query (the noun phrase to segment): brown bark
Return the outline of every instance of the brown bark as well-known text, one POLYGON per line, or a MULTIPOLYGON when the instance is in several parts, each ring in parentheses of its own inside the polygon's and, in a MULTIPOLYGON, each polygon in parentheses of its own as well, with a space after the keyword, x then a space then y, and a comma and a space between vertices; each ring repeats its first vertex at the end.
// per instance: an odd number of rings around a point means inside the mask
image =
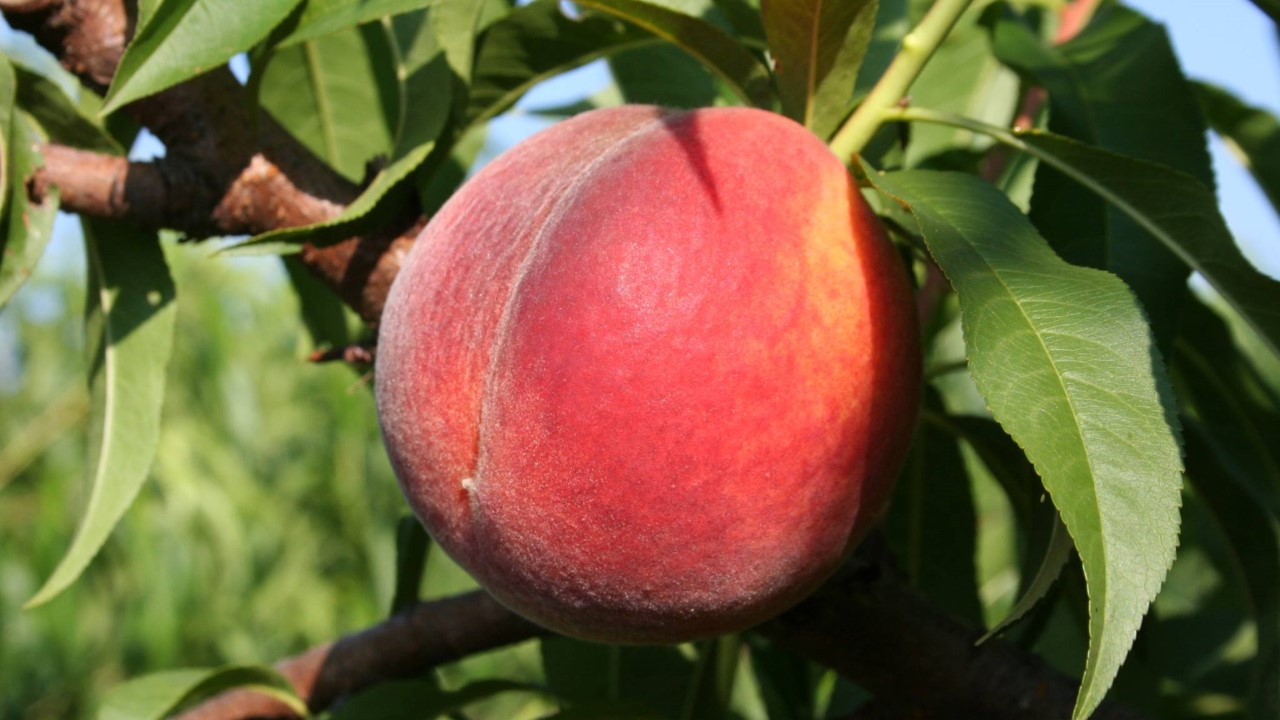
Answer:
MULTIPOLYGON (((932 605, 906 583, 884 549, 883 541, 873 534, 839 575, 808 599, 776 619, 754 629, 776 645, 835 669, 877 695, 876 702, 853 717, 923 720, 1064 720, 1070 717, 1078 685, 1030 653, 998 640, 975 646, 982 631, 962 625, 932 605)), ((389 679, 414 676, 448 661, 540 636, 547 632, 502 608, 488 595, 478 591, 433 602, 421 603, 391 620, 280 662, 276 667, 291 681, 312 710, 323 710, 340 698, 389 679)), ((179 720, 245 720, 258 717, 293 717, 282 704, 250 691, 233 691, 217 697, 182 716, 179 720)), ((1094 714, 1094 720, 1139 720, 1140 716, 1120 708, 1105 705, 1094 714)))
MULTIPOLYGON (((543 635, 547 632, 509 611, 481 591, 418 604, 380 624, 282 661, 276 666, 313 710, 325 709, 340 698, 383 681, 414 676, 431 667, 543 635)), ((180 720, 227 720, 235 718, 294 717, 284 705, 265 695, 247 691, 229 691, 183 714, 180 720)))
MULTIPOLYGON (((338 175, 259 109, 225 67, 130 104, 124 111, 164 142, 167 156, 153 163, 127 163, 50 145, 46 168, 30 183, 35 194, 57 184, 67 210, 130 220, 147 226, 177 229, 197 238, 215 235, 252 234, 328 221, 359 195, 359 188, 338 175)), ((106 90, 132 28, 124 0, 66 0, 19 4, 6 0, 0 7, 12 26, 30 33, 91 89, 106 90)), ((379 231, 324 247, 303 246, 302 261, 369 323, 376 324, 388 288, 423 221, 412 207, 379 231)))

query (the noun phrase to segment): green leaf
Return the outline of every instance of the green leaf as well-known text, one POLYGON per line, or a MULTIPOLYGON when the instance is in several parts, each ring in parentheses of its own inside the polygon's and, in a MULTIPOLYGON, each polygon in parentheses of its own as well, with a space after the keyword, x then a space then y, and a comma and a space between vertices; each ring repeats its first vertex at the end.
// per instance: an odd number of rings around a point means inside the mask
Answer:
POLYGON ((7 211, 0 215, 0 309, 6 304, 30 276, 42 255, 51 236, 58 205, 58 194, 55 187, 40 204, 33 204, 28 196, 25 180, 44 162, 37 146, 44 141, 30 116, 20 111, 11 116, 7 134, 7 177, 8 193, 7 211))
POLYGON ((350 344, 351 336, 345 307, 335 294, 332 289, 313 275, 296 256, 283 256, 282 260, 292 287, 299 301, 301 317, 315 345, 335 348, 350 344))
POLYGON ((416 517, 409 515, 402 518, 397 525, 396 540, 396 572, 394 593, 391 605, 391 615, 395 614, 409 608, 419 600, 422 581, 432 540, 416 517))
POLYGON ((914 171, 874 177, 874 184, 913 213, 929 250, 957 291, 971 374, 995 417, 1024 450, 1039 473, 1081 554, 1089 591, 1090 649, 1074 718, 1083 718, 1096 708, 1110 686, 1171 563, 1177 543, 1182 469, 1176 420, 1164 370, 1139 304, 1122 282, 1105 272, 1068 265, 1055 255, 1022 214, 999 191, 969 175, 914 171))
POLYGON ((124 154, 124 148, 113 138, 102 124, 85 109, 74 103, 58 85, 46 77, 17 65, 17 105, 29 113, 52 140, 64 145, 118 155, 124 154))
MULTIPOLYGON (((1049 91, 1049 131, 1126 156, 1161 164, 1185 172, 1212 190, 1213 175, 1205 141, 1206 127, 1164 28, 1120 5, 1102 7, 1083 32, 1064 45, 1050 46, 1019 21, 1008 16, 996 23, 992 34, 997 57, 1049 91)), ((1061 174, 1054 166, 1042 164, 1037 170, 1030 218, 1066 261, 1112 271, 1126 281, 1145 305, 1162 348, 1167 347, 1180 305, 1186 294, 1187 267, 1174 256, 1162 251, 1161 244, 1142 224, 1061 174)))
MULTIPOLYGON (((435 5, 428 17, 435 28, 436 38, 451 68, 460 81, 463 91, 469 85, 472 76, 476 39, 488 0, 446 0, 435 5)), ((464 107, 465 93, 460 96, 459 107, 464 107)))
POLYGON ((742 653, 742 640, 739 635, 730 634, 699 643, 697 649, 698 657, 688 700, 682 717, 688 720, 717 720, 728 717, 734 683, 742 653))
POLYGON ((1032 132, 1018 136, 1026 147, 1034 149, 1036 156, 1104 198, 1160 241, 1164 248, 1205 278, 1260 334, 1275 352, 1280 353, 1280 283, 1260 273, 1241 253, 1223 220, 1212 192, 1192 177, 1165 167, 1117 155, 1051 134, 1032 132))
POLYGON ((591 643, 563 637, 548 637, 539 642, 547 685, 556 696, 573 708, 589 712, 585 717, 646 717, 679 718, 685 710, 695 666, 674 646, 622 646, 591 643))
POLYGON ((535 685, 502 680, 481 680, 472 682, 455 691, 445 691, 428 681, 415 680, 383 683, 344 701, 330 716, 331 720, 413 720, 441 717, 460 710, 472 703, 487 699, 501 693, 518 692, 545 694, 545 689, 535 685))
POLYGON ((1192 421, 1187 424, 1187 476, 1192 486, 1215 518, 1246 589, 1253 609, 1257 631, 1256 677, 1252 700, 1253 718, 1280 716, 1280 527, 1275 516, 1266 512, 1247 489, 1247 484, 1226 469, 1230 466, 1206 438, 1221 431, 1192 421))
POLYGON ((298 698, 291 684, 274 670, 265 666, 233 665, 218 668, 174 670, 143 676, 117 686, 105 698, 97 720, 161 720, 184 708, 225 691, 237 688, 251 689, 270 696, 284 703, 300 716, 309 717, 305 703, 298 698))
POLYGON ((1226 226, 1212 192, 1190 176, 1166 167, 1126 157, 1049 133, 1034 131, 1016 133, 955 116, 918 109, 890 113, 894 119, 925 121, 964 127, 983 133, 1030 154, 1102 197, 1157 238, 1167 250, 1202 275, 1261 337, 1274 354, 1280 355, 1280 283, 1260 273, 1244 258, 1226 226))
POLYGON ((755 633, 747 633, 746 638, 749 648, 750 666, 766 711, 766 716, 772 720, 810 720, 816 716, 815 701, 817 674, 811 671, 810 663, 797 655, 774 645, 771 641, 755 633))
MULTIPOLYGON (((993 53, 987 31, 979 26, 973 13, 966 13, 932 57, 910 89, 912 105, 954 112, 987 122, 1004 125, 1015 113, 1021 95, 1017 76, 997 60, 993 53)), ((904 158, 905 167, 914 167, 943 154, 961 152, 984 152, 991 143, 982 136, 949 128, 924 127, 912 127, 904 158)))
POLYGON ((367 23, 378 18, 396 15, 424 8, 440 0, 305 0, 297 24, 276 46, 282 48, 367 23))
MULTIPOLYGON (((924 422, 917 430, 912 450, 896 485, 886 524, 886 535, 912 584, 949 613, 972 624, 981 624, 982 610, 977 587, 975 508, 968 476, 957 440, 936 423, 924 422)), ((941 400, 932 388, 926 390, 925 407, 941 411, 941 400)))
POLYGON ((675 108, 692 108, 713 106, 720 95, 714 78, 703 65, 675 46, 660 44, 626 50, 611 57, 608 63, 624 102, 635 104, 653 104, 675 108))
POLYGON ((1187 478, 1214 517, 1251 603, 1257 630, 1256 676, 1252 695, 1253 717, 1280 717, 1280 535, 1280 450, 1273 439, 1280 436, 1280 399, 1234 341, 1225 319, 1200 303, 1192 303, 1184 310, 1171 370, 1187 424, 1187 478))
POLYGON ((878 0, 848 0, 841 2, 818 0, 762 0, 762 15, 784 114, 802 123, 822 138, 828 138, 848 113, 859 69, 870 42, 878 7, 878 0))
POLYGON ((511 107, 523 94, 540 81, 624 49, 654 44, 659 41, 654 36, 608 17, 592 16, 574 21, 562 13, 556 0, 535 0, 527 5, 517 8, 483 32, 477 42, 477 52, 468 104, 467 118, 472 126, 490 119, 511 107))
POLYGON ((0 55, 0 218, 8 204, 8 191, 10 179, 11 151, 14 104, 17 91, 17 80, 14 69, 6 57, 0 55))
POLYGON ((393 20, 393 46, 396 55, 397 77, 401 78, 398 101, 399 115, 390 161, 372 180, 362 193, 335 218, 315 225, 277 230, 257 236, 225 250, 231 254, 270 254, 294 252, 299 244, 308 241, 321 247, 348 235, 350 226, 378 208, 385 198, 418 168, 432 151, 448 123, 451 104, 452 73, 436 42, 432 29, 425 19, 414 14, 396 16, 393 20))
POLYGON ((978 642, 980 644, 1002 633, 1029 613, 1046 597, 1070 558, 1074 546, 1067 530, 1060 517, 1056 515, 1047 549, 1036 572, 1019 599, 1009 611, 1006 617, 987 632, 978 642))
POLYGON ((769 75, 764 66, 731 35, 703 20, 657 5, 639 0, 578 0, 577 5, 606 12, 638 26, 676 45, 697 58, 729 85, 737 96, 747 104, 768 108, 772 102, 769 75))
POLYGON ((126 225, 84 218, 84 231, 89 277, 86 314, 86 330, 92 363, 90 376, 95 398, 93 409, 90 496, 72 545, 41 589, 26 603, 28 608, 47 602, 72 584, 89 564, 136 496, 146 478, 157 447, 167 367, 172 347, 176 309, 174 286, 157 236, 126 225))
POLYGON ((1223 88, 1197 82, 1194 86, 1200 106, 1213 130, 1220 135, 1245 168, 1250 171, 1276 211, 1280 214, 1280 123, 1274 115, 1263 109, 1246 104, 1223 88))
POLYGON ((249 49, 262 40, 294 9, 300 0, 260 0, 250 5, 232 0, 165 0, 132 40, 123 55, 106 97, 102 113, 107 114, 134 100, 154 94, 226 63, 232 56, 249 49))
POLYGON ((363 178, 366 163, 376 156, 389 154, 392 150, 397 120, 398 91, 386 31, 379 24, 363 28, 349 28, 276 50, 262 73, 259 95, 263 107, 306 147, 349 179, 358 182, 363 178))

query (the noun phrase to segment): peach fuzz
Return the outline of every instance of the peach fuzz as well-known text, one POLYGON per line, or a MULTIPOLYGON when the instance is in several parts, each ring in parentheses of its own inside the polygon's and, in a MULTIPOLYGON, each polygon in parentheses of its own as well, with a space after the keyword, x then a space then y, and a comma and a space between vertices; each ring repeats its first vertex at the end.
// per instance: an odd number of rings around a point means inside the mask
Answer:
POLYGON ((419 236, 391 290, 380 332, 376 371, 377 405, 388 452, 409 504, 442 547, 504 605, 540 624, 577 638, 630 643, 676 642, 738 630, 765 620, 802 599, 829 575, 883 510, 913 431, 920 384, 919 351, 911 292, 903 265, 841 162, 811 133, 787 119, 761 110, 723 108, 676 112, 644 105, 592 111, 554 126, 511 149, 465 184, 419 236))

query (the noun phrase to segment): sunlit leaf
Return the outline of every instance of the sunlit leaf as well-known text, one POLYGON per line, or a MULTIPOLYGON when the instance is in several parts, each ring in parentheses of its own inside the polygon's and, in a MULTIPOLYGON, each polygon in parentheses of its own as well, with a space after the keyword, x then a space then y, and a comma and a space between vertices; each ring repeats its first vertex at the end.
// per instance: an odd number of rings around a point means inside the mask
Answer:
POLYGON ((417 10, 439 2, 439 0, 303 0, 303 6, 296 26, 280 40, 278 46, 282 48, 360 25, 379 18, 417 10))
POLYGON ((111 136, 99 121, 73 102, 58 85, 51 80, 30 70, 17 65, 17 105, 30 114, 53 141, 64 145, 113 154, 123 154, 124 150, 111 136))
POLYGON ((399 113, 393 149, 388 163, 372 180, 362 193, 335 218, 315 225, 278 230, 263 234, 228 249, 231 254, 269 254, 293 252, 302 241, 322 246, 341 238, 350 224, 366 217, 428 157, 448 123, 452 100, 453 75, 437 43, 432 27, 418 14, 397 15, 392 21, 392 44, 396 59, 396 74, 400 81, 398 103, 399 113))
POLYGON ((768 70, 733 37, 706 21, 642 0, 578 0, 578 5, 607 12, 638 26, 678 46, 701 61, 731 87, 737 96, 746 103, 759 107, 768 107, 771 102, 771 92, 768 70))
POLYGON ((1222 137, 1239 160, 1251 173, 1276 210, 1280 213, 1280 121, 1271 113, 1261 108, 1248 105, 1224 89, 1212 85, 1197 83, 1195 89, 1202 109, 1213 130, 1222 137))
POLYGON ((761 10, 784 114, 800 122, 823 138, 829 137, 847 114, 851 103, 859 69, 870 42, 878 7, 878 0, 850 0, 843 2, 829 2, 822 0, 763 0, 761 10))
POLYGON ((170 716, 179 709, 234 688, 246 688, 268 695, 284 703, 301 716, 307 717, 306 704, 298 698, 291 684, 274 670, 263 666, 235 665, 217 668, 174 670, 139 677, 114 688, 104 701, 97 720, 161 720, 170 716))
POLYGON ((998 190, 966 174, 914 171, 874 177, 875 185, 912 211, 929 251, 957 290, 971 374, 995 417, 1024 450, 1038 471, 1079 550, 1088 582, 1091 643, 1074 717, 1083 718, 1096 708, 1109 688, 1172 561, 1177 542, 1182 468, 1174 408, 1164 370, 1139 304, 1122 282, 1106 272, 1072 266, 1057 257, 1025 218, 998 190))
POLYGON ((1280 283, 1260 273, 1242 254, 1230 234, 1212 193, 1194 178, 1167 167, 1125 157, 1063 137, 1038 131, 1015 133, 950 115, 921 110, 897 112, 898 118, 955 125, 981 132, 1035 156, 1108 201, 1158 239, 1165 249, 1202 275, 1263 339, 1273 353, 1280 354, 1280 283))
POLYGON ((20 111, 11 116, 5 145, 7 170, 8 200, 5 211, 0 214, 0 307, 4 306, 27 280, 41 257, 50 238, 58 206, 58 194, 55 187, 38 205, 32 202, 26 190, 25 180, 44 162, 37 146, 43 140, 32 118, 20 111))
POLYGON ((106 98, 103 113, 110 113, 127 103, 158 92, 222 65, 235 55, 247 50, 263 39, 293 10, 300 0, 260 0, 250 5, 232 0, 170 0, 160 4, 150 19, 132 40, 121 59, 106 98))
MULTIPOLYGON (((450 66, 462 84, 464 90, 471 81, 474 60, 476 39, 487 0, 448 0, 435 5, 428 16, 435 27, 437 41, 445 55, 450 66)), ((465 93, 459 97, 465 99, 465 93)))
POLYGON ((10 148, 13 136, 12 130, 15 98, 17 93, 17 79, 13 67, 5 57, 0 54, 0 218, 8 204, 8 192, 10 168, 12 152, 10 148))
POLYGON ((349 28, 280 49, 273 53, 263 73, 258 94, 264 108, 309 149, 351 180, 361 181, 368 160, 391 153, 398 116, 398 90, 386 32, 379 24, 363 28, 349 28))
POLYGON ((1067 564, 1074 546, 1067 530, 1058 517, 1053 526, 1048 547, 1034 575, 1024 591, 1006 617, 986 633, 979 641, 981 643, 1003 632, 1031 612, 1047 595, 1067 564))
POLYGON ((42 588, 26 603, 29 608, 47 602, 72 584, 95 556, 138 493, 149 472, 158 441, 167 367, 172 348, 176 307, 174 286, 157 236, 126 225, 84 219, 84 230, 89 278, 85 325, 91 360, 91 384, 94 394, 89 498, 72 544, 42 588))

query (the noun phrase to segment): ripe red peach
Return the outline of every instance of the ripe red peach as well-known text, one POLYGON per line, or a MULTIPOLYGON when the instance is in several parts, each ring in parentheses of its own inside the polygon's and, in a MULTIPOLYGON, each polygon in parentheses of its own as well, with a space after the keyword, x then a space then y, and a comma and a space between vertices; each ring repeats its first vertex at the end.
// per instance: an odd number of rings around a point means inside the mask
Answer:
POLYGON ((814 135, 787 119, 761 110, 726 108, 673 112, 643 105, 592 111, 552 127, 511 149, 464 185, 419 236, 392 288, 381 326, 375 373, 379 416, 391 461, 411 507, 441 546, 503 604, 538 623, 572 636, 611 642, 676 642, 737 630, 763 621, 802 599, 832 572, 884 509, 913 428, 920 384, 917 330, 906 270, 841 162, 814 135))

